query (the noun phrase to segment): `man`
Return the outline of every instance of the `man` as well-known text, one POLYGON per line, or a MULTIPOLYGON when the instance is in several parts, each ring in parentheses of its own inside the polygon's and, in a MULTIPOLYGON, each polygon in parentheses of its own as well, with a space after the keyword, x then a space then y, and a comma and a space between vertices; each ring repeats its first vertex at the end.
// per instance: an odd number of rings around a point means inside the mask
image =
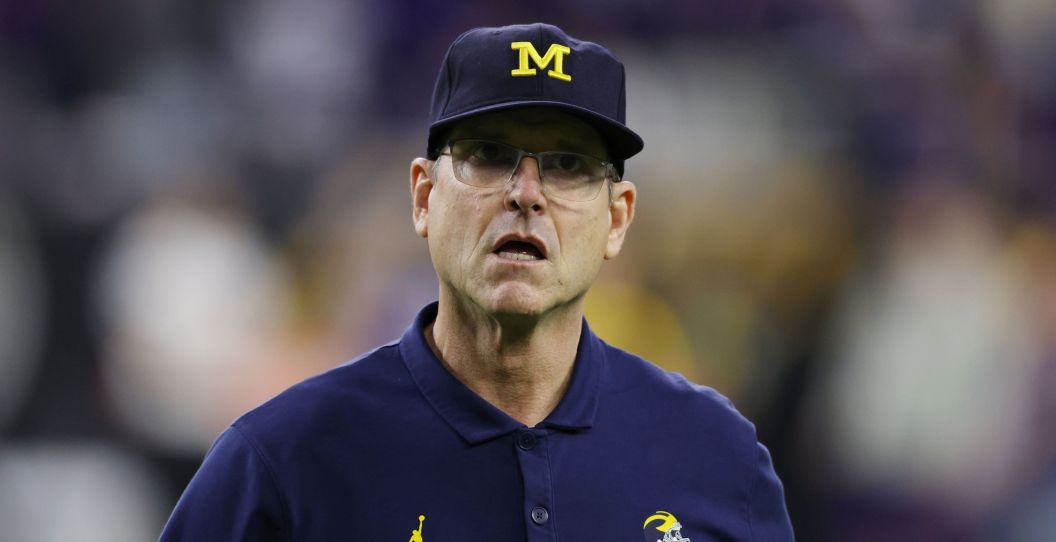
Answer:
POLYGON ((471 30, 458 38, 447 52, 434 95, 426 158, 415 159, 409 168, 414 228, 427 242, 440 285, 438 302, 425 307, 401 339, 294 387, 240 418, 217 440, 174 511, 161 540, 378 541, 408 537, 425 542, 484 540, 696 540, 792 540, 780 484, 752 426, 721 396, 604 343, 592 333, 581 315, 583 298, 605 260, 617 256, 634 215, 636 187, 622 178, 624 160, 642 150, 642 140, 624 124, 624 67, 604 47, 572 38, 556 27, 536 24, 471 30))

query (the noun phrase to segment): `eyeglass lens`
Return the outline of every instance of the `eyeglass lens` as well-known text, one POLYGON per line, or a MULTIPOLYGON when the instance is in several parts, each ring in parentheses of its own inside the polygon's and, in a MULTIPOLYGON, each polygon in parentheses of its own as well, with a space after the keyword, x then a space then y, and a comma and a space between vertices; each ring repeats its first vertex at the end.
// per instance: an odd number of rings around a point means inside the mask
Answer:
POLYGON ((598 193, 603 182, 608 175, 608 164, 592 156, 572 152, 552 151, 533 153, 499 142, 476 139, 464 139, 450 142, 451 155, 456 176, 463 183, 483 188, 499 186, 510 180, 523 157, 530 156, 536 158, 545 191, 560 198, 583 201, 593 199, 598 193))

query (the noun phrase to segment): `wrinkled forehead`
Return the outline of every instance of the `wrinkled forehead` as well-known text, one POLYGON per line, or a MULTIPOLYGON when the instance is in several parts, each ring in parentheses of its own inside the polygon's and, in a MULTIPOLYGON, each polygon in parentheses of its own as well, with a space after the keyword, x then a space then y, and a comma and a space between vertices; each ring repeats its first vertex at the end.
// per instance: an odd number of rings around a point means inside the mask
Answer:
POLYGON ((477 138, 488 139, 505 142, 532 152, 557 150, 578 152, 598 157, 607 160, 609 156, 602 138, 595 128, 575 115, 550 108, 522 108, 482 114, 461 121, 452 127, 448 139, 477 138))

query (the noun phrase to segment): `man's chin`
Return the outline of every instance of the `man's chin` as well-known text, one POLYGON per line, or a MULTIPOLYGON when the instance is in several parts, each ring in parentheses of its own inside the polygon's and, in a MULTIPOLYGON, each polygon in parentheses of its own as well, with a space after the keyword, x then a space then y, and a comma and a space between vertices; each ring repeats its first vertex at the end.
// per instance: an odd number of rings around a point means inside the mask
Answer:
POLYGON ((487 311, 497 317, 504 317, 525 318, 540 317, 553 308, 554 302, 538 289, 521 283, 501 285, 489 294, 486 304, 482 304, 487 311))

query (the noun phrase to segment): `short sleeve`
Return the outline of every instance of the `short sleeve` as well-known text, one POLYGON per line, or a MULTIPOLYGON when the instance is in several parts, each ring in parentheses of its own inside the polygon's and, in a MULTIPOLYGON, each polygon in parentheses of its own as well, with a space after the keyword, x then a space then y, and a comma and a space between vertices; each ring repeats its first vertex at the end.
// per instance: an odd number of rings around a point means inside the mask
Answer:
POLYGON ((773 467, 769 451, 761 444, 757 444, 757 458, 755 478, 749 491, 748 512, 749 528, 752 542, 785 542, 794 540, 794 535, 785 503, 783 487, 773 467))
POLYGON ((202 464, 176 505, 160 537, 159 542, 192 542, 279 541, 288 539, 285 524, 285 507, 273 476, 261 455, 236 427, 231 427, 220 436, 208 452, 202 464))

